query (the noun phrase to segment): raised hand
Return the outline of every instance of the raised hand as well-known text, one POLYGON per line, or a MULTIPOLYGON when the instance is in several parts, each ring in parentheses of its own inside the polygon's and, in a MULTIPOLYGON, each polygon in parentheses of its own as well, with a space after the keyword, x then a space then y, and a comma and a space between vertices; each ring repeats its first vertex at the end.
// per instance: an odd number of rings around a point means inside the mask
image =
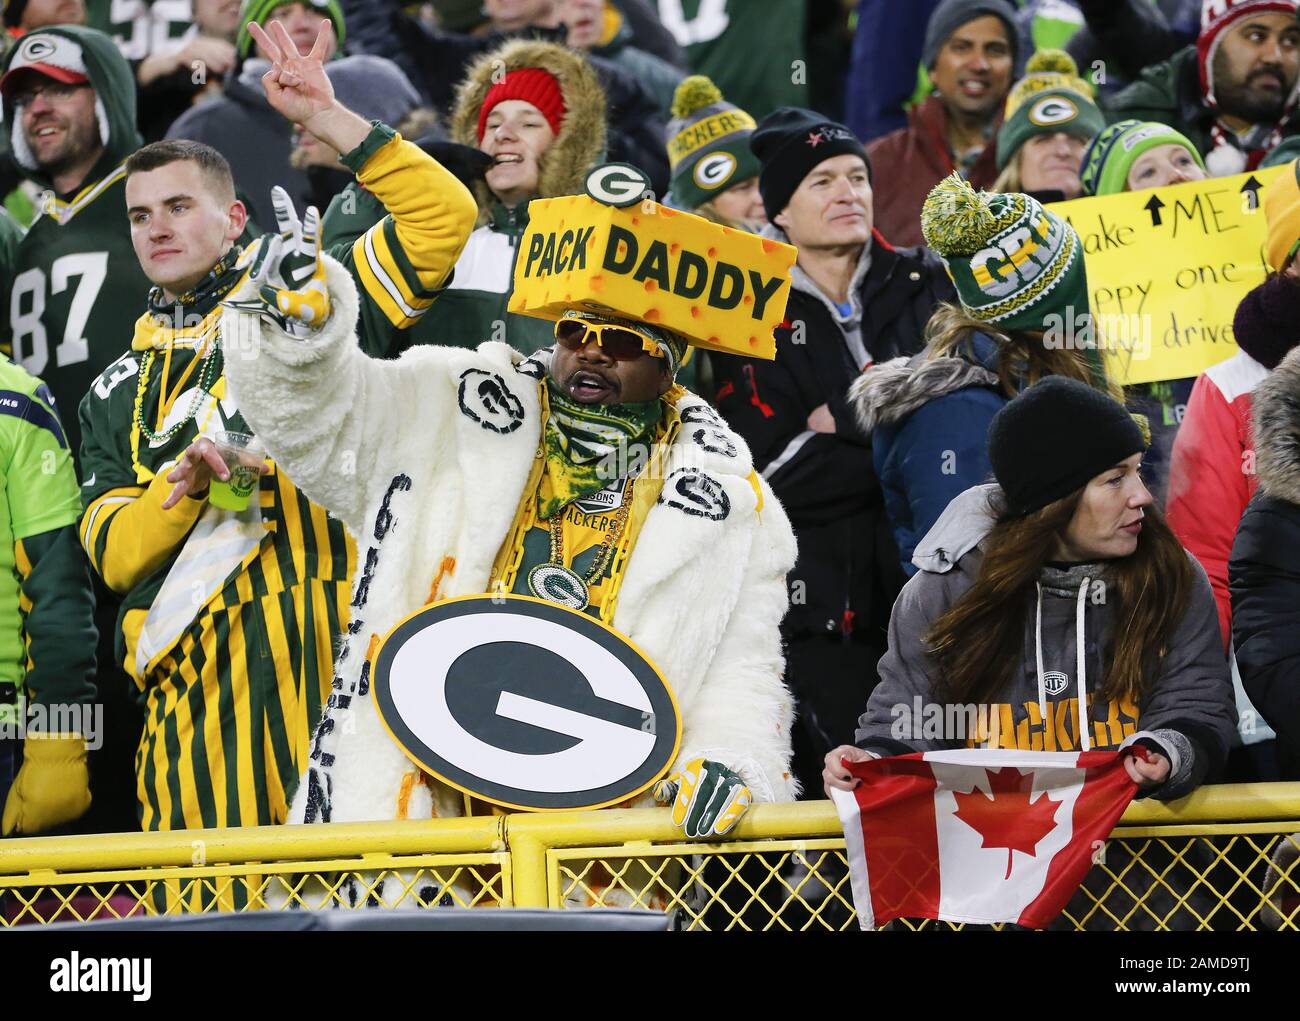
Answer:
POLYGON ((311 50, 308 54, 302 55, 284 25, 278 20, 271 21, 267 30, 255 23, 249 23, 249 32, 271 60, 272 66, 262 79, 269 105, 287 119, 302 124, 310 131, 313 116, 330 110, 334 104, 334 90, 324 71, 324 62, 329 51, 333 32, 332 22, 326 19, 321 25, 311 50))

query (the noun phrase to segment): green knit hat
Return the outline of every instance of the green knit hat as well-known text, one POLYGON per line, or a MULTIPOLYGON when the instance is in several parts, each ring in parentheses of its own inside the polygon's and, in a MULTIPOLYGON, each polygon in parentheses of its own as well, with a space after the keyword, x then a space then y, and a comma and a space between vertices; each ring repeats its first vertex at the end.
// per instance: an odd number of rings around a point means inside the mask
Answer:
POLYGON ((672 107, 672 116, 666 134, 671 171, 671 193, 675 205, 686 210, 694 210, 727 189, 759 174, 762 167, 747 143, 757 124, 749 114, 725 100, 713 82, 704 75, 691 75, 677 86, 672 107))
POLYGON ((996 158, 998 170, 1003 170, 1023 144, 1033 136, 1063 132, 1088 141, 1105 127, 1105 119, 1094 101, 1091 86, 1077 75, 1077 68, 1072 58, 1064 51, 1048 49, 1034 53, 1026 67, 1026 75, 1011 89, 1006 104, 1003 123, 997 134, 996 158))
MULTIPOLYGON (((285 4, 288 0, 243 0, 241 12, 241 23, 238 31, 237 44, 238 53, 241 59, 247 57, 253 47, 253 39, 247 28, 250 23, 264 25, 276 8, 285 4)), ((339 0, 300 0, 305 4, 327 17, 332 21, 339 49, 341 50, 346 34, 345 17, 339 0)))
POLYGON ((920 214, 925 243, 943 257, 963 308, 971 317, 1004 330, 1046 330, 1048 315, 1077 317, 1088 314, 1089 300, 1082 246, 1073 227, 1028 195, 1016 193, 978 193, 956 173, 932 188, 920 214))
POLYGON ((1129 173, 1133 165, 1142 154, 1155 147, 1171 144, 1180 145, 1188 151, 1202 170, 1206 169, 1201 155, 1194 144, 1184 135, 1166 124, 1129 119, 1113 123, 1095 137, 1084 154, 1081 182, 1085 195, 1109 195, 1126 192, 1129 173))

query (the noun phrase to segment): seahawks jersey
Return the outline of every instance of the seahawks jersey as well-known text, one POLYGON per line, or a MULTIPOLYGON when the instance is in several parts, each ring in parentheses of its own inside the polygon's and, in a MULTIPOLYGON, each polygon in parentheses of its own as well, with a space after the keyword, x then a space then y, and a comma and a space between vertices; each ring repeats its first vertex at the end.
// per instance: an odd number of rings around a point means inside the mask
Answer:
POLYGON ((92 382, 128 348, 136 319, 144 307, 150 286, 132 247, 125 213, 124 172, 120 166, 67 202, 52 199, 18 246, 6 306, 9 330, 5 352, 32 374, 44 379, 61 414, 75 460, 80 458, 80 431, 76 409, 92 382))

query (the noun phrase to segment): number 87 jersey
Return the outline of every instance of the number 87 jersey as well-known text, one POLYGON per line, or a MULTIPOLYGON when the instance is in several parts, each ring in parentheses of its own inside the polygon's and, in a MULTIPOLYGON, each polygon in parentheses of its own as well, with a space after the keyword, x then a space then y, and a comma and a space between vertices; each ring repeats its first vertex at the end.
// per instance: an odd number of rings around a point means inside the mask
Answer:
POLYGON ((50 200, 17 247, 6 300, 0 310, 9 325, 0 348, 29 372, 42 378, 53 395, 81 476, 80 454, 81 438, 77 410, 83 396, 104 370, 130 347, 135 321, 145 309, 150 284, 132 247, 126 213, 124 170, 120 165, 67 201, 50 200))

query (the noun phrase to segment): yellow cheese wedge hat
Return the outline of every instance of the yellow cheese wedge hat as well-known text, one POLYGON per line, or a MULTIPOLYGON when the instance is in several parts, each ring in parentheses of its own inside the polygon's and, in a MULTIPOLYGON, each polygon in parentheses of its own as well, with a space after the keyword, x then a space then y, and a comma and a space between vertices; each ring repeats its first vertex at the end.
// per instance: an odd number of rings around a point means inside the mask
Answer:
POLYGON ((587 194, 533 200, 529 206, 529 226, 521 241, 508 310, 553 321, 572 309, 642 322, 673 332, 693 346, 745 357, 775 358, 774 330, 783 320, 790 287, 790 271, 797 254, 793 246, 714 223, 693 214, 671 209, 653 200, 647 177, 628 164, 607 164, 593 170, 587 179, 587 194))

